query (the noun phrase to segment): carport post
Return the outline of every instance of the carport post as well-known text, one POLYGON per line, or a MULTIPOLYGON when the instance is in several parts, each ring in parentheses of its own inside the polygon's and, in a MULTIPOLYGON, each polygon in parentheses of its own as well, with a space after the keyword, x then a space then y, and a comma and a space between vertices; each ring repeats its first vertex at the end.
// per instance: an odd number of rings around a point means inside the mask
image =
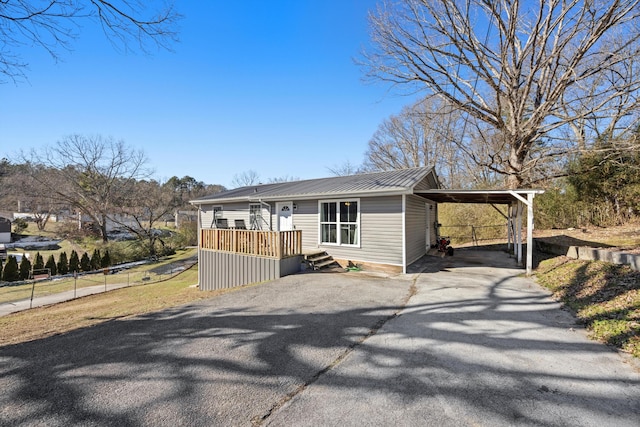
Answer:
POLYGON ((532 272, 532 265, 533 241, 532 237, 533 225, 533 201, 535 194, 532 192, 527 192, 527 199, 513 191, 509 191, 518 201, 518 243, 518 262, 522 263, 522 255, 521 244, 522 240, 521 236, 522 222, 521 218, 523 204, 527 204, 527 246, 526 269, 526 275, 530 275, 532 272))
POLYGON ((528 193, 527 196, 527 248, 526 273, 527 276, 531 275, 532 271, 532 265, 533 261, 532 257, 533 249, 533 240, 532 236, 533 226, 533 201, 535 194, 533 193, 528 193))

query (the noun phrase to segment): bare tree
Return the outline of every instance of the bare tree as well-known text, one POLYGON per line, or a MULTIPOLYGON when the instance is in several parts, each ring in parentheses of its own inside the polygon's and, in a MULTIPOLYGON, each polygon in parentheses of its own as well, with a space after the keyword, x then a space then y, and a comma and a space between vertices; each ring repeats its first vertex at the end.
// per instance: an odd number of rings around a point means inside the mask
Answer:
POLYGON ((365 54, 364 64, 370 77, 442 97, 467 114, 475 123, 476 136, 493 144, 494 149, 481 155, 473 150, 466 137, 459 146, 477 163, 507 177, 507 185, 511 188, 527 185, 541 178, 540 166, 549 161, 561 161, 593 141, 580 143, 565 138, 571 125, 582 133, 588 120, 599 129, 612 127, 622 134, 637 125, 637 98, 640 82, 634 67, 639 53, 639 0, 587 2, 583 1, 539 0, 535 3, 516 0, 487 1, 483 0, 400 0, 386 3, 370 18, 374 48, 365 54), (615 122, 607 118, 614 109, 623 120, 615 122))
POLYGON ((444 100, 434 97, 430 97, 406 107, 397 115, 392 115, 381 124, 369 142, 364 164, 365 170, 388 170, 427 166, 435 167, 446 186, 462 187, 472 185, 471 177, 477 174, 476 169, 467 170, 463 153, 459 149, 457 143, 461 136, 462 122, 460 112, 444 100))
POLYGON ((260 178, 258 173, 255 170, 252 169, 236 174, 235 173, 230 185, 234 188, 253 185, 260 184, 260 178))
POLYGON ((272 177, 267 180, 268 183, 274 183, 289 182, 296 181, 300 180, 300 178, 295 176, 285 175, 278 177, 272 177))
POLYGON ((55 202, 69 205, 90 217, 98 229, 104 242, 108 241, 107 228, 107 220, 110 215, 123 205, 137 180, 146 178, 150 173, 145 167, 146 159, 144 153, 127 146, 124 142, 98 136, 71 135, 64 138, 45 150, 43 156, 33 151, 30 158, 30 163, 49 169, 51 173, 46 175, 48 179, 43 179, 43 175, 34 173, 30 176, 55 202))
POLYGON ((344 163, 327 167, 327 170, 335 176, 347 176, 365 173, 366 169, 364 165, 356 165, 352 163, 347 159, 344 163))
POLYGON ((154 180, 142 180, 134 183, 117 208, 108 216, 119 228, 135 235, 137 240, 145 245, 150 256, 156 256, 158 242, 164 248, 165 244, 162 233, 157 227, 157 223, 164 219, 172 217, 178 202, 170 186, 164 186, 154 180))
POLYGON ((137 49, 147 53, 151 46, 169 49, 171 43, 177 40, 176 24, 180 17, 175 11, 172 5, 159 0, 111 0, 9 0, 0 2, 0 40, 2 44, 0 51, 0 73, 12 80, 24 77, 24 70, 28 65, 15 51, 25 46, 34 46, 44 49, 57 61, 60 57, 60 50, 70 51, 72 43, 79 35, 80 29, 85 22, 97 23, 114 46, 126 51, 137 49))

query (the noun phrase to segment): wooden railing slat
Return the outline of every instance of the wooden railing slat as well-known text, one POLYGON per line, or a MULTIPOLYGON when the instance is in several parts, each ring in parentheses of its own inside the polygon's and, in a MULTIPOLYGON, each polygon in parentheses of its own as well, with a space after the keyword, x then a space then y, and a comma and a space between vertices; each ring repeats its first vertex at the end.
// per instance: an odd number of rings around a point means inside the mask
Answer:
POLYGON ((273 231, 247 230, 221 229, 201 229, 200 244, 202 249, 208 249, 225 252, 253 255, 277 258, 283 258, 289 256, 297 255, 302 253, 301 236, 301 231, 299 230, 277 232, 273 231))

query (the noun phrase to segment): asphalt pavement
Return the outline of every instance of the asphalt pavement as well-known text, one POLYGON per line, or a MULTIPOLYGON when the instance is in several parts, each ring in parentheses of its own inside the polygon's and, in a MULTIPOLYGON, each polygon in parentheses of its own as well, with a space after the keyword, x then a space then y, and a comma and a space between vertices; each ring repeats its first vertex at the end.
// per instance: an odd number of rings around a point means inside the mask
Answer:
POLYGON ((637 361, 586 338, 586 334, 548 294, 521 273, 504 254, 457 250, 453 258, 430 258, 416 267, 415 273, 391 277, 363 272, 298 274, 189 305, 137 317, 121 319, 45 339, 0 348, 0 425, 23 426, 81 426, 349 425, 515 425, 638 426, 640 410, 640 368, 637 361))

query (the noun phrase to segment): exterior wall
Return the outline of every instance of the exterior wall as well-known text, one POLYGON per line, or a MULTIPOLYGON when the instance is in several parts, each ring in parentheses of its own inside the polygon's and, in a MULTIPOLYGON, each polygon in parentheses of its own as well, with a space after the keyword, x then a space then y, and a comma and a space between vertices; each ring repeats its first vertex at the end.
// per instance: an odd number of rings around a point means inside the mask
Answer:
MULTIPOLYGON (((296 208, 294 209, 293 218, 294 229, 298 230, 302 230, 302 248, 317 248, 319 239, 318 235, 319 229, 318 204, 318 200, 295 201, 296 208)), ((276 217, 273 221, 277 221, 276 217)))
POLYGON ((427 208, 425 201, 422 197, 411 195, 406 196, 405 232, 406 250, 406 260, 408 265, 422 257, 427 252, 426 231, 428 217, 427 208))
POLYGON ((231 288, 248 284, 277 279, 283 276, 295 273, 300 270, 302 259, 301 255, 282 259, 268 258, 221 252, 200 249, 199 254, 199 286, 201 290, 214 290, 231 288))
MULTIPOLYGON (((222 207, 222 211, 221 218, 227 219, 229 226, 233 228, 236 219, 240 220, 244 220, 246 227, 250 228, 249 202, 239 202, 235 203, 225 203, 206 205, 202 205, 200 214, 201 218, 201 224, 202 228, 215 228, 213 224, 213 208, 220 206, 222 207)), ((271 214, 265 205, 262 211, 263 216, 268 222, 271 214)), ((263 224, 263 229, 268 230, 267 224, 263 224)))
POLYGON ((355 263, 361 262, 397 265, 403 265, 402 236, 402 196, 388 196, 384 197, 376 197, 360 198, 360 247, 325 245, 320 245, 317 238, 318 234, 318 219, 315 220, 315 232, 316 240, 314 246, 324 250, 335 258, 351 261, 355 263))
POLYGON ((11 241, 11 221, 8 219, 1 217, 0 218, 0 243, 10 243, 11 241))
MULTIPOLYGON (((356 263, 361 262, 403 266, 402 229, 402 196, 392 196, 360 198, 360 247, 349 246, 323 245, 319 244, 319 229, 318 200, 294 200, 293 224, 294 230, 302 230, 302 247, 306 249, 322 249, 337 259, 348 260, 356 263)), ((201 222, 203 228, 212 228, 213 214, 213 206, 223 206, 222 218, 227 218, 231 227, 235 218, 244 219, 249 227, 249 203, 202 205, 201 222)), ((272 207, 271 220, 272 224, 276 224, 278 215, 274 212, 275 202, 269 202, 272 207)), ((422 240, 424 244, 424 227, 425 221, 423 212, 422 222, 423 226, 422 240)), ((424 212, 424 199, 421 200, 424 212)), ((328 197, 321 200, 333 200, 328 197)), ((202 265, 202 271, 206 267, 202 265)))
POLYGON ((416 185, 414 188, 416 190, 426 190, 431 189, 438 188, 437 182, 436 182, 434 174, 430 173, 418 183, 416 185))

